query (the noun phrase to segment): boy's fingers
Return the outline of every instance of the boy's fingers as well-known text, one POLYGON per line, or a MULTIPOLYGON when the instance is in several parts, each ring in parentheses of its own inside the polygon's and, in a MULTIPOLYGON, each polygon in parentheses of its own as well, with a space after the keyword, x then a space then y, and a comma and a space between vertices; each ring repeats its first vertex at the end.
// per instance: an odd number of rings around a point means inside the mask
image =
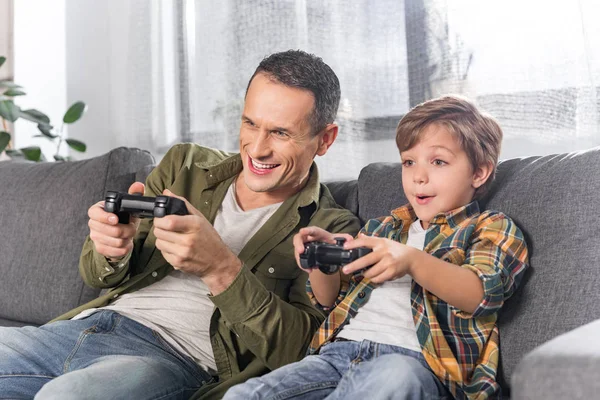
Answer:
POLYGON ((348 275, 357 271, 361 269, 366 268, 372 266, 376 264, 380 261, 380 257, 376 252, 372 252, 350 263, 343 267, 343 273, 348 275))

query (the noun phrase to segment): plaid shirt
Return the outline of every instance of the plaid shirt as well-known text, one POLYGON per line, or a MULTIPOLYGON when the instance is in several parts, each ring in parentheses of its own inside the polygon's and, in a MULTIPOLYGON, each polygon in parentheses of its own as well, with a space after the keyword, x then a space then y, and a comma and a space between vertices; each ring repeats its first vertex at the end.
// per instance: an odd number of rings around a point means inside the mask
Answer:
MULTIPOLYGON (((478 203, 474 202, 446 213, 436 215, 427 230, 424 251, 438 258, 471 270, 481 279, 484 290, 483 300, 472 314, 459 310, 423 288, 413 280, 411 292, 411 306, 417 334, 424 357, 432 370, 457 399, 478 399, 499 398, 501 389, 495 379, 499 360, 499 333, 496 321, 501 307, 517 288, 528 265, 528 252, 522 232, 510 218, 500 212, 488 211, 480 213, 478 203)), ((323 344, 331 341, 345 324, 350 320, 367 301, 371 292, 377 285, 357 273, 347 281, 343 279, 339 296, 330 313, 313 338, 308 352, 316 353, 323 344)), ((391 216, 369 220, 361 231, 367 235, 386 238, 406 243, 410 226, 417 218, 409 204, 392 211, 391 216)), ((316 302, 308 281, 306 290, 314 304, 329 312, 316 302)))

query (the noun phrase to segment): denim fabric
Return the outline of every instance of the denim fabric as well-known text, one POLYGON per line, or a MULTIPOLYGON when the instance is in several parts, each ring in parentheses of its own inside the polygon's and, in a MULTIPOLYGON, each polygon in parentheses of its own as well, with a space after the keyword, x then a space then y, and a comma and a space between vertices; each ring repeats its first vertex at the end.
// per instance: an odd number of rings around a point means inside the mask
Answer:
POLYGON ((188 358, 178 353, 149 328, 112 311, 100 311, 84 319, 54 322, 40 327, 0 328, 0 399, 100 399, 186 399, 203 385, 213 378, 188 358))
POLYGON ((226 393, 224 400, 240 399, 257 399, 266 400, 301 399, 305 400, 324 399, 445 399, 452 398, 445 388, 428 367, 422 354, 403 348, 364 340, 360 342, 354 341, 337 341, 324 345, 318 355, 311 355, 300 361, 280 368, 262 377, 250 379, 246 383, 235 386, 226 393))

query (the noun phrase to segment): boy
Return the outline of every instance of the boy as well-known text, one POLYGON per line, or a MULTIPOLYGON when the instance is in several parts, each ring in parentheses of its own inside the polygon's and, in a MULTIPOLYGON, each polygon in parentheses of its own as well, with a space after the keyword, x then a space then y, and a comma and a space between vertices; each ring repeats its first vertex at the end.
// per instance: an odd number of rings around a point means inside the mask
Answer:
MULTIPOLYGON (((497 316, 504 302, 517 288, 527 267, 527 248, 521 231, 507 215, 493 211, 480 212, 477 200, 489 187, 494 177, 502 136, 501 129, 495 120, 464 99, 448 96, 426 102, 414 108, 398 124, 396 139, 402 161, 402 184, 409 204, 392 211, 391 216, 369 220, 355 240, 347 236, 346 248, 369 247, 373 252, 343 267, 341 274, 325 275, 315 268, 309 272, 308 292, 314 303, 330 314, 314 337, 310 347, 313 355, 231 389, 225 398, 371 398, 432 398, 483 399, 500 397, 500 389, 496 377, 499 358, 497 316)), ((333 243, 336 236, 314 226, 300 230, 294 241, 297 259, 307 241, 325 241, 333 243)))

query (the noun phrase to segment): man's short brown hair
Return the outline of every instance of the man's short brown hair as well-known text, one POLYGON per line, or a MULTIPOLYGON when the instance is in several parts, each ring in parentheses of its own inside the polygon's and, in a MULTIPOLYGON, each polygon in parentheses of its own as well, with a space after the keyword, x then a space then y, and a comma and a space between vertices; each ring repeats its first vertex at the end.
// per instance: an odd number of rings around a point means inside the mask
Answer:
POLYGON ((476 190, 474 198, 478 198, 487 192, 494 179, 503 135, 502 129, 494 117, 478 109, 471 101, 459 96, 449 95, 427 101, 416 106, 401 119, 396 130, 396 143, 400 152, 406 151, 418 143, 425 128, 432 124, 438 124, 446 129, 457 138, 462 148, 466 152, 474 170, 478 167, 489 163, 493 166, 492 171, 487 181, 476 190))

